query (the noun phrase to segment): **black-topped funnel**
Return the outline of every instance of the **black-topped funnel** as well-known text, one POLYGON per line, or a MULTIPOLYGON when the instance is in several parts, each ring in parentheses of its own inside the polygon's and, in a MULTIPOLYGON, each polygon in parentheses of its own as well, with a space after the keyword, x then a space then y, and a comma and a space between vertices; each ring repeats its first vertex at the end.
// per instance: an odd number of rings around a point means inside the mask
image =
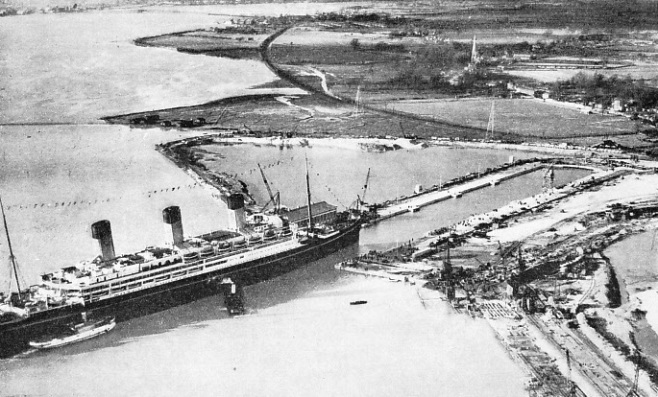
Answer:
POLYGON ((177 246, 181 245, 184 241, 184 237, 182 221, 182 217, 180 207, 176 206, 171 206, 164 209, 162 213, 163 215, 163 220, 165 224, 171 225, 171 231, 173 239, 173 244, 177 246))
POLYGON ((110 221, 106 220, 102 220, 97 222, 96 222, 91 225, 92 237, 100 242, 99 243, 101 250, 102 259, 105 261, 113 259, 116 257, 115 252, 111 228, 110 221))

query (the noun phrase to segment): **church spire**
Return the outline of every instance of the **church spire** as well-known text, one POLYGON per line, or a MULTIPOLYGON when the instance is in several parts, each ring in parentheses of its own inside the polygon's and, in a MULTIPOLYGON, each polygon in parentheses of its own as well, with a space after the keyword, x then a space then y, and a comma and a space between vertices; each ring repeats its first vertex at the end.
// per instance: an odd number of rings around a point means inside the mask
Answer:
POLYGON ((477 49, 476 44, 476 36, 474 35, 472 43, 471 63, 473 65, 477 64, 479 60, 478 57, 477 49))

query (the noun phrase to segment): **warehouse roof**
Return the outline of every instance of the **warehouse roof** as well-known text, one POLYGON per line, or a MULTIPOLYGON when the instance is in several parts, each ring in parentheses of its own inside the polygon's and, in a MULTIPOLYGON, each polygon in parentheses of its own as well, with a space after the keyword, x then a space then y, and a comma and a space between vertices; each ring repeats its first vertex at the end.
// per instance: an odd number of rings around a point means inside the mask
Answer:
MULTIPOLYGON (((303 206, 288 211, 280 214, 288 218, 289 222, 294 223, 306 220, 308 217, 307 206, 303 206)), ((336 211, 337 207, 323 201, 321 202, 313 203, 311 206, 313 217, 315 217, 336 211)))

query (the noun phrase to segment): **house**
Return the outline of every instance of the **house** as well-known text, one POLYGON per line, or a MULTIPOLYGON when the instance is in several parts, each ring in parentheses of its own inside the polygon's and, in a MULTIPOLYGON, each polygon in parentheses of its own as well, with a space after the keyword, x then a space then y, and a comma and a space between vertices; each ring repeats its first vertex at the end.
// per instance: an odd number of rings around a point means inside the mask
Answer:
POLYGON ((180 119, 182 120, 173 120, 172 123, 175 126, 183 128, 189 128, 194 126, 193 121, 191 120, 186 120, 180 119))
POLYGON ((513 54, 513 58, 514 60, 523 61, 528 61, 532 59, 532 55, 530 54, 515 54, 517 53, 513 54))
POLYGON ((613 111, 618 112, 620 112, 624 110, 624 105, 623 107, 622 102, 619 98, 615 98, 612 102, 612 103, 611 107, 613 111))
POLYGON ((514 89, 516 93, 527 96, 531 97, 535 96, 535 90, 532 88, 519 86, 515 86, 514 89))

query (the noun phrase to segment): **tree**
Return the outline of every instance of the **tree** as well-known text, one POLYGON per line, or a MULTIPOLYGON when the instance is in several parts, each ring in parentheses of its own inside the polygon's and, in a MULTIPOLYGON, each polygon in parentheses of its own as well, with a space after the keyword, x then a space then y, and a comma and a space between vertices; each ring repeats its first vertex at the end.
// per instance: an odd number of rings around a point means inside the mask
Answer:
POLYGON ((360 43, 358 39, 355 38, 350 41, 350 46, 351 46, 353 50, 358 50, 360 47, 360 43))

